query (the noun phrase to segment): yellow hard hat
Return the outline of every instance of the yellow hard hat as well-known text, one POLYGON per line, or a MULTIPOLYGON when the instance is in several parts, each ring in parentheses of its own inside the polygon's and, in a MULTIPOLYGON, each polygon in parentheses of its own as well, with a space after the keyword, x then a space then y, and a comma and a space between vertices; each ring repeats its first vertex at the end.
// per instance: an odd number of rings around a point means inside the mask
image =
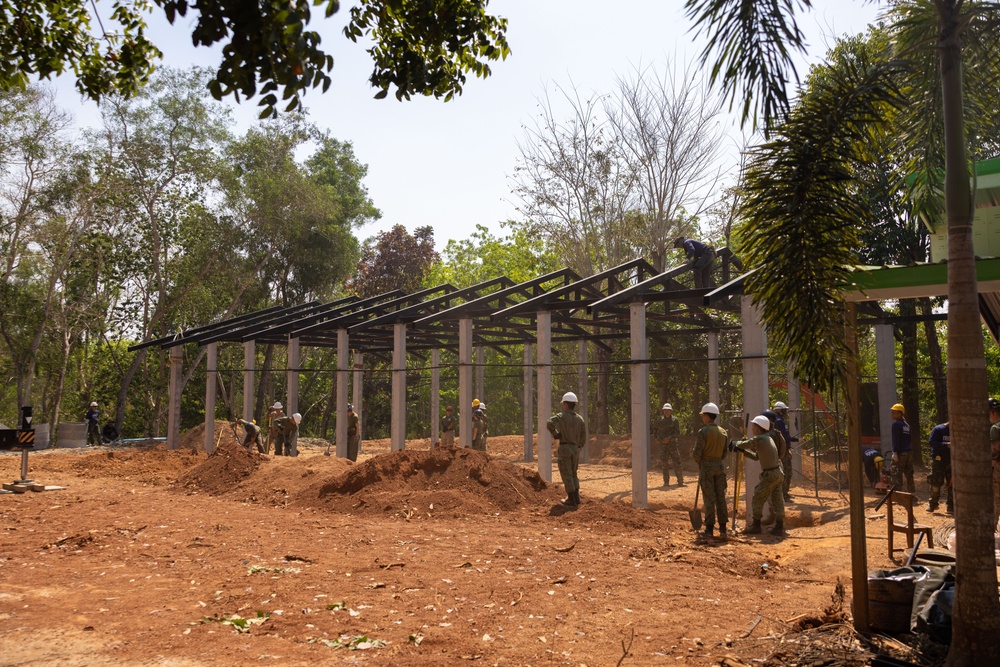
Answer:
POLYGON ((472 403, 472 407, 477 407, 480 405, 480 401, 477 397, 476 399, 474 399, 472 403))
POLYGON ((899 403, 895 403, 891 408, 891 411, 897 411, 903 413, 905 413, 905 409, 903 405, 899 403))

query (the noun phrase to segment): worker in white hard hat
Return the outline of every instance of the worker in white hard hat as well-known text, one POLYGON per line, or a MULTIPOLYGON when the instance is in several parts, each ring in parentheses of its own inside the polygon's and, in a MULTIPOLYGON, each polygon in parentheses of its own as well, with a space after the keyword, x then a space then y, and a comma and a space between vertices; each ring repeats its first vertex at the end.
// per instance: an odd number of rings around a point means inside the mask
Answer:
POLYGON ((792 472, 792 454, 793 442, 798 442, 798 438, 793 438, 790 434, 788 426, 788 407, 783 401, 776 401, 773 407, 773 411, 776 415, 777 419, 774 423, 774 427, 783 437, 786 445, 782 462, 785 478, 783 484, 783 498, 786 503, 791 502, 790 487, 792 472))
POLYGON ((477 403, 473 411, 472 420, 472 448, 478 451, 486 452, 486 434, 487 424, 485 415, 481 403, 477 403))
POLYGON ((703 426, 698 432, 695 446, 692 452, 692 458, 699 467, 699 483, 704 500, 705 520, 704 537, 709 538, 714 536, 714 524, 717 518, 720 538, 726 538, 728 515, 726 497, 727 482, 723 458, 726 453, 727 431, 716 423, 720 412, 716 404, 710 402, 703 405, 700 414, 703 426))
POLYGON ((678 441, 680 434, 680 422, 674 415, 671 403, 664 403, 661 409, 661 413, 653 425, 652 440, 659 448, 663 482, 664 487, 669 486, 670 471, 671 466, 676 476, 678 485, 684 485, 678 441))
POLYGON ((567 497, 561 501, 564 506, 577 507, 581 502, 579 490, 578 468, 580 452, 586 443, 586 425, 584 419, 574 411, 579 400, 574 392, 566 392, 561 399, 561 412, 549 418, 547 428, 558 443, 558 466, 562 480, 567 492, 567 497))
POLYGON ((293 456, 296 449, 293 447, 302 418, 299 413, 295 413, 290 416, 282 416, 274 421, 277 430, 277 434, 274 440, 274 456, 293 456))
POLYGON ((87 427, 87 446, 96 446, 102 444, 99 422, 99 411, 97 402, 90 402, 87 412, 85 414, 85 420, 87 427))
POLYGON ((757 415, 752 421, 753 437, 746 440, 729 442, 730 450, 739 450, 750 458, 759 462, 761 466, 761 476, 752 496, 752 524, 745 530, 745 534, 760 534, 764 505, 769 499, 775 515, 775 523, 770 532, 775 535, 784 535, 784 506, 782 494, 782 487, 784 476, 776 445, 767 433, 771 427, 770 419, 763 415, 757 415))
MULTIPOLYGON (((275 455, 282 455, 282 452, 278 451, 279 427, 277 422, 286 416, 284 412, 282 403, 276 401, 268 410, 266 417, 266 422, 268 429, 267 440, 264 445, 265 452, 269 454, 274 447, 275 455)), ((284 444, 288 444, 288 440, 283 440, 284 444)), ((291 455, 286 450, 284 455, 291 455)))

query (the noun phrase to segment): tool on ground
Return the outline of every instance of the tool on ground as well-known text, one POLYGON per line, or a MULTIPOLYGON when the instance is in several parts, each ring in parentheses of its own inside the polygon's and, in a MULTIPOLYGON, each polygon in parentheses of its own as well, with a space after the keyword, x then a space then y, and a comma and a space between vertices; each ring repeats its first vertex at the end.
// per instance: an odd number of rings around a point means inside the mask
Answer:
POLYGON ((702 527, 703 519, 701 511, 698 507, 699 496, 701 485, 701 480, 699 477, 698 485, 696 491, 696 495, 693 508, 689 512, 689 516, 691 524, 694 530, 698 530, 702 527))
POLYGON ((219 445, 220 444, 224 429, 219 428, 219 435, 215 444, 215 449, 218 449, 219 445))
POLYGON ((924 536, 924 532, 919 532, 911 552, 905 564, 906 568, 912 565, 917 556, 917 553, 921 543, 924 536))
POLYGON ((332 445, 332 440, 328 442, 328 445, 326 451, 322 454, 327 457, 331 456, 330 450, 332 445))
POLYGON ((896 487, 895 483, 888 488, 885 494, 874 507, 874 511, 878 511, 882 506, 891 496, 896 487))

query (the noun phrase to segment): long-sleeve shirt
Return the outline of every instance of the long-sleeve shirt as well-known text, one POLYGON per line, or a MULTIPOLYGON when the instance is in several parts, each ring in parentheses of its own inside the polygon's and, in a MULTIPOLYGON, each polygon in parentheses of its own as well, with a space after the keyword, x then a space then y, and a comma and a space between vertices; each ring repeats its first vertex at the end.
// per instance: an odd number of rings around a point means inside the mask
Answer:
POLYGON ((572 411, 563 411, 549 418, 547 428, 554 438, 558 439, 561 445, 575 445, 582 448, 586 443, 586 426, 582 416, 572 411))
POLYGON ((891 429, 892 443, 892 450, 896 453, 912 452, 910 428, 909 424, 904 419, 898 419, 893 422, 891 429))
POLYGON ((85 416, 85 420, 88 424, 98 424, 99 416, 99 410, 92 408, 86 412, 85 416))
POLYGON ((441 420, 441 428, 442 432, 454 431, 456 423, 455 417, 451 414, 444 416, 441 420))
POLYGON ((711 247, 694 239, 685 239, 683 243, 683 248, 688 259, 695 259, 701 255, 711 247))
POLYGON ((656 441, 660 441, 672 439, 680 435, 680 427, 679 420, 672 414, 668 419, 661 414, 658 419, 654 422, 653 431, 653 436, 656 441))
POLYGON ((943 462, 950 462, 950 428, 949 423, 944 423, 934 427, 930 432, 929 441, 932 457, 940 457, 943 462))
POLYGON ((791 449, 791 444, 793 440, 790 435, 786 420, 779 414, 776 416, 775 427, 781 433, 785 440, 788 449, 791 449))
POLYGON ((769 470, 777 467, 780 463, 777 448, 772 440, 765 432, 746 440, 733 442, 735 445, 744 449, 746 455, 760 463, 762 470, 769 470))
POLYGON ((722 460, 726 450, 727 431, 715 423, 704 425, 698 432, 695 446, 692 452, 692 459, 699 464, 703 462, 722 460))

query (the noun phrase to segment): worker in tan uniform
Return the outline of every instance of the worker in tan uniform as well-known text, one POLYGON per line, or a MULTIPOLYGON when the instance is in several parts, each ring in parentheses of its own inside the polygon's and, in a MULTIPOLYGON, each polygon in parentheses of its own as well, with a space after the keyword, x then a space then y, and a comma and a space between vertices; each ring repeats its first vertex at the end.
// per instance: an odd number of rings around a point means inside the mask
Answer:
POLYGON ((775 523, 770 532, 775 535, 784 535, 784 514, 783 491, 784 474, 776 445, 768 434, 771 427, 771 421, 765 415, 759 415, 752 420, 753 437, 746 440, 730 442, 730 450, 739 450, 750 458, 759 462, 762 470, 759 481, 754 490, 752 501, 752 524, 745 530, 745 534, 760 534, 764 505, 769 499, 775 515, 775 523))
POLYGON ((714 522, 718 516, 719 536, 725 539, 728 520, 726 497, 727 481, 723 459, 726 452, 727 431, 716 423, 720 411, 716 404, 709 402, 702 407, 700 415, 704 426, 698 432, 695 446, 692 452, 692 458, 699 467, 699 483, 704 500, 706 522, 703 534, 706 537, 714 537, 714 522))
POLYGON ((563 395, 561 404, 562 411, 548 419, 547 428, 555 440, 558 440, 558 466, 562 480, 567 492, 567 497, 561 501, 567 507, 577 507, 581 502, 579 488, 578 469, 580 452, 586 443, 586 426, 583 418, 574 411, 578 400, 574 392, 568 392, 563 395))

